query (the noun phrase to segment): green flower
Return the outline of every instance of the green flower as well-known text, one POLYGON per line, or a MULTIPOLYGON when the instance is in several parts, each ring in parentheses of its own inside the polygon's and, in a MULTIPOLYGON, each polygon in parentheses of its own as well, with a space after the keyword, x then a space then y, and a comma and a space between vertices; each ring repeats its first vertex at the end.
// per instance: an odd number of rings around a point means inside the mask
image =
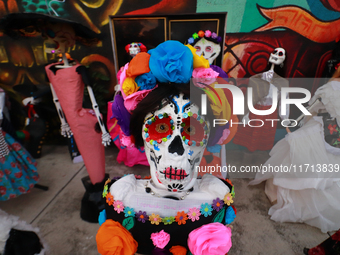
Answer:
POLYGON ((166 217, 162 219, 164 220, 162 220, 165 226, 166 225, 171 224, 175 221, 175 217, 169 216, 171 217, 166 217))
POLYGON ((102 194, 103 198, 105 198, 108 192, 108 185, 106 185, 105 184, 104 189, 102 194))

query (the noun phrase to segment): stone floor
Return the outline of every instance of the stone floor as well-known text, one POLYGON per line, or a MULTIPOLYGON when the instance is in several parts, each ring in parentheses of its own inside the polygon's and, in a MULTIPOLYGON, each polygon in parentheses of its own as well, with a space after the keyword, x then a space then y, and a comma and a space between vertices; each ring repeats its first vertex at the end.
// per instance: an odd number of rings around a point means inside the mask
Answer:
MULTIPOLYGON (((99 225, 82 221, 79 216, 80 202, 85 190, 82 185, 81 178, 87 175, 84 163, 72 163, 66 146, 57 146, 47 145, 43 147, 42 157, 38 160, 38 171, 41 177, 39 184, 49 186, 48 191, 35 188, 29 193, 8 201, 0 202, 0 209, 17 216, 40 229, 41 235, 49 247, 49 254, 56 255, 98 255, 95 238, 99 225)), ((252 176, 239 176, 231 173, 230 177, 235 187, 235 205, 237 209, 237 217, 233 224, 232 247, 228 255, 247 254, 276 254, 303 254, 303 247, 313 247, 328 237, 318 229, 305 224, 289 223, 279 223, 271 221, 267 213, 270 205, 263 191, 264 185, 248 186, 248 183, 252 176)), ((127 173, 133 173, 144 176, 149 175, 147 166, 138 166, 131 168, 117 163, 116 158, 118 151, 116 147, 112 146, 106 149, 106 171, 111 177, 123 175, 127 173)), ((238 168, 241 165, 261 165, 268 157, 268 152, 258 152, 252 153, 242 150, 227 150, 227 163, 238 168)))

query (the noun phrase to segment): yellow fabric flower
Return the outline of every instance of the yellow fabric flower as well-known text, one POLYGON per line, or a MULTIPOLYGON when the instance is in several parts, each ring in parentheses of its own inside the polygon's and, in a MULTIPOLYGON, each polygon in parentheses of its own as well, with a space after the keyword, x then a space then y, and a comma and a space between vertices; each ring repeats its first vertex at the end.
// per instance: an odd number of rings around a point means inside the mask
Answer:
POLYGON ((204 88, 207 93, 208 99, 215 118, 218 119, 225 119, 229 121, 231 117, 231 108, 223 89, 219 88, 215 88, 215 83, 211 84, 210 86, 215 89, 213 90, 208 87, 204 88), (220 102, 219 98, 220 99, 222 100, 220 102))
POLYGON ((193 69, 201 67, 208 68, 210 67, 209 61, 202 56, 204 55, 198 56, 196 53, 196 49, 192 46, 189 44, 185 45, 186 46, 189 48, 193 55, 193 69))
POLYGON ((160 222, 162 222, 162 218, 157 214, 156 216, 153 212, 149 217, 149 222, 150 220, 151 224, 159 225, 160 222))
POLYGON ((225 201, 223 202, 229 206, 234 202, 233 199, 232 195, 233 194, 229 193, 227 194, 226 194, 223 200, 225 201))
POLYGON ((133 77, 127 77, 124 81, 122 87, 123 91, 126 96, 128 96, 136 92, 139 88, 133 77))

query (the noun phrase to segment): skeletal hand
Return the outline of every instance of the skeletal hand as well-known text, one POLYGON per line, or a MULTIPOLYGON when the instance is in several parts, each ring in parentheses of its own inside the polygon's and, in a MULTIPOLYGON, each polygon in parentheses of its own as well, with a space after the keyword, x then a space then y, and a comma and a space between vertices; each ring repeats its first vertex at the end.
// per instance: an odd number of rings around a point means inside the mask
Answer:
POLYGON ((61 124, 61 134, 62 136, 70 138, 73 134, 68 124, 66 122, 65 124, 61 124))
POLYGON ((249 113, 248 113, 243 117, 242 122, 247 123, 249 122, 249 113))
POLYGON ((111 135, 110 137, 109 133, 106 133, 102 134, 102 143, 105 147, 106 146, 110 145, 111 141, 111 135))

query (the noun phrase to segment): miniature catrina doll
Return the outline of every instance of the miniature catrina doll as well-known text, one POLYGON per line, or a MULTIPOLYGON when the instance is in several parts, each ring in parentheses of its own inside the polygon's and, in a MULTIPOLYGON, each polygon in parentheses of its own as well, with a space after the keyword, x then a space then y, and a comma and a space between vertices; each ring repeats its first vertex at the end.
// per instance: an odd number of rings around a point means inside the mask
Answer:
POLYGON ((112 181, 108 180, 104 187, 103 196, 106 200, 106 206, 100 217, 100 227, 96 237, 99 254, 118 254, 118 250, 125 254, 170 254, 175 251, 185 253, 189 249, 192 254, 226 254, 231 246, 231 229, 223 224, 230 224, 235 217, 235 210, 232 206, 234 193, 231 181, 218 178, 210 174, 205 174, 201 179, 197 179, 199 166, 209 139, 216 140, 211 118, 227 110, 226 106, 218 111, 209 106, 205 115, 199 109, 201 94, 208 90, 212 93, 215 78, 211 78, 211 87, 202 89, 194 85, 209 82, 204 79, 196 81, 189 86, 194 69, 198 79, 204 68, 206 72, 211 72, 208 61, 196 54, 194 48, 172 40, 160 44, 154 49, 137 54, 127 66, 121 83, 125 94, 136 97, 134 101, 128 127, 136 147, 144 146, 146 156, 150 166, 151 178, 139 179, 132 175, 116 178, 112 181), (140 90, 143 84, 148 89, 140 90))

